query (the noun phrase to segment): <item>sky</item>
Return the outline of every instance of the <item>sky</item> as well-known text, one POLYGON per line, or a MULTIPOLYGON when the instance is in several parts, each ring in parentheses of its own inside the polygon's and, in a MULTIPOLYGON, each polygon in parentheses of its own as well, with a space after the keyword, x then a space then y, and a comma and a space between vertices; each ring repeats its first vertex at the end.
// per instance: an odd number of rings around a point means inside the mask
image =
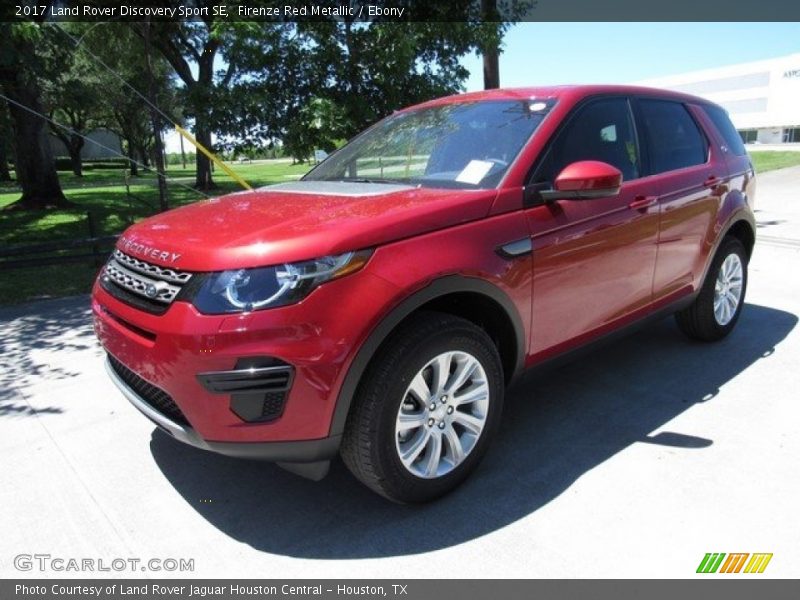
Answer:
MULTIPOLYGON (((775 57, 800 52, 800 22, 784 23, 523 23, 513 26, 506 34, 504 51, 500 58, 500 87, 512 87, 577 83, 630 83, 645 79, 775 57)), ((482 59, 473 54, 461 60, 471 73, 466 83, 467 91, 483 90, 482 59)))

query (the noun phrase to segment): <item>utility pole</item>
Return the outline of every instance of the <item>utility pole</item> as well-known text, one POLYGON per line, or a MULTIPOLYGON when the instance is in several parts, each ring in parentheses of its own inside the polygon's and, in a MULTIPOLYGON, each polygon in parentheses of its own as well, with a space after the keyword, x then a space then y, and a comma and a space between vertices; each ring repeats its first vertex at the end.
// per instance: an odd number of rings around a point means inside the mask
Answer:
POLYGON ((154 139, 154 161, 157 174, 159 197, 159 207, 162 212, 168 210, 168 202, 166 181, 164 173, 164 159, 163 144, 161 136, 161 126, 158 113, 155 108, 156 104, 156 91, 155 80, 153 76, 153 69, 150 45, 151 33, 151 19, 148 17, 145 23, 145 49, 146 65, 148 76, 148 99, 150 106, 150 113, 154 139))

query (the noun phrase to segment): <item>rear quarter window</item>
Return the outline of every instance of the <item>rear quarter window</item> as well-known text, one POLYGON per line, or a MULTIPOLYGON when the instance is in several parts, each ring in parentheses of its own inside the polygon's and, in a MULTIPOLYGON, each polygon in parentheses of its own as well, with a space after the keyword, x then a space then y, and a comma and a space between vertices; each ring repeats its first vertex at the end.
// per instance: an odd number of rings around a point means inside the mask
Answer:
POLYGON ((683 103, 673 101, 642 99, 639 103, 639 108, 646 134, 646 145, 652 174, 676 170, 706 163, 708 156, 708 142, 683 103))
POLYGON ((719 133, 723 138, 729 151, 736 156, 746 156, 746 149, 743 143, 740 135, 731 121, 726 111, 720 107, 711 105, 703 105, 702 109, 710 119, 719 133))

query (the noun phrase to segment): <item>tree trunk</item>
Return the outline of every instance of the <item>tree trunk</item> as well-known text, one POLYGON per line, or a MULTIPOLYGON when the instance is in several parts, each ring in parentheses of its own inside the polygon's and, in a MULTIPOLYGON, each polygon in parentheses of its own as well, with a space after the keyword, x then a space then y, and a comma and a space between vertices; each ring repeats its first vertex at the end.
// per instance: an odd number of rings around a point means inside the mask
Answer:
POLYGON ((84 144, 82 139, 80 138, 75 139, 73 135, 71 142, 67 147, 70 157, 72 172, 77 177, 82 177, 82 162, 81 151, 84 144))
MULTIPOLYGON (((195 188, 202 190, 209 190, 216 187, 212 174, 211 161, 201 152, 198 149, 195 154, 196 170, 196 179, 195 188)), ((199 122, 196 125, 196 141, 207 149, 211 151, 211 133, 206 129, 201 129, 199 122)))
POLYGON ((499 54, 497 48, 497 47, 484 49, 483 55, 484 90, 500 88, 499 73, 499 54))
POLYGON ((155 81, 153 75, 152 59, 150 50, 151 32, 151 23, 149 17, 146 23, 145 50, 146 65, 148 80, 148 98, 150 106, 150 114, 154 140, 154 164, 156 168, 159 196, 159 205, 162 212, 168 210, 167 190, 165 177, 164 158, 161 136, 161 125, 157 111, 155 110, 156 94, 155 81))
POLYGON ((42 209, 71 206, 62 193, 55 166, 46 119, 38 115, 43 114, 38 84, 34 81, 23 81, 23 74, 17 71, 13 80, 4 83, 5 94, 14 101, 34 112, 30 112, 11 102, 7 104, 12 120, 16 151, 16 175, 23 192, 21 198, 11 205, 15 208, 28 209, 42 209))
POLYGON ((135 154, 134 145, 130 140, 126 140, 126 145, 127 155, 129 162, 130 177, 138 177, 139 173, 138 169, 138 165, 135 154))
MULTIPOLYGON (((483 61, 484 89, 494 89, 500 87, 499 65, 499 36, 485 43, 482 49, 483 61)), ((499 24, 499 15, 497 5, 497 0, 481 0, 481 10, 485 21, 499 24)))
POLYGON ((187 166, 186 161, 186 155, 184 145, 184 137, 181 135, 179 135, 180 143, 180 149, 182 165, 183 170, 186 170, 187 166))
MULTIPOLYGON (((205 50, 198 63, 198 72, 196 88, 205 92, 193 96, 195 104, 195 137, 199 144, 212 152, 212 131, 209 121, 208 104, 211 100, 207 97, 214 86, 214 52, 207 42, 205 50)), ((197 149, 195 158, 196 166, 196 188, 200 190, 210 190, 216 187, 213 177, 212 161, 197 149)))
POLYGON ((142 164, 145 169, 150 169, 151 164, 150 159, 149 150, 146 143, 140 143, 139 146, 138 151, 142 164))
POLYGON ((168 210, 168 205, 167 190, 165 174, 164 156, 160 131, 160 124, 158 120, 158 116, 154 110, 151 110, 151 118, 155 133, 154 156, 154 165, 156 169, 159 194, 159 207, 162 212, 168 210))
POLYGON ((7 149, 6 144, 6 140, 2 139, 0 142, 0 181, 12 181, 11 177, 8 162, 7 149))
MULTIPOLYGON (((154 36, 153 43, 172 66, 175 72, 185 85, 189 100, 188 113, 195 119, 194 138, 210 151, 212 125, 208 107, 209 97, 215 88, 214 77, 214 61, 220 42, 211 33, 213 26, 212 20, 204 20, 209 36, 196 60, 197 68, 196 78, 190 65, 183 55, 186 49, 185 45, 168 35, 154 36)), ((198 150, 195 155, 196 173, 195 188, 202 190, 208 190, 216 187, 212 174, 211 161, 198 150)), ((149 31, 140 27, 133 30, 143 38, 149 35, 149 31)))

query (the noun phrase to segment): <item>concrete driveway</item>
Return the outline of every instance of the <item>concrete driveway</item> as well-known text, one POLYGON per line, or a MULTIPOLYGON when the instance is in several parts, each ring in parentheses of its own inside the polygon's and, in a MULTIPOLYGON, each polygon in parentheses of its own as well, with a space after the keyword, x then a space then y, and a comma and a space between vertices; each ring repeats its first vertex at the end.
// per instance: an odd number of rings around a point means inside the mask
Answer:
POLYGON ((338 462, 326 480, 313 484, 267 464, 236 461, 184 447, 157 431, 108 382, 91 328, 86 296, 0 310, 0 452, 2 456, 0 495, 0 577, 103 576, 110 573, 17 571, 13 558, 20 554, 44 554, 63 559, 194 559, 194 572, 122 572, 133 576, 268 577, 691 577, 706 552, 767 552, 775 554, 763 577, 796 577, 800 572, 800 477, 800 368, 800 281, 800 167, 761 175, 757 202, 760 239, 753 259, 746 307, 735 333, 716 346, 687 342, 669 319, 560 369, 521 382, 510 393, 502 431, 481 468, 460 490, 435 504, 419 507, 393 506, 360 486, 338 462))

